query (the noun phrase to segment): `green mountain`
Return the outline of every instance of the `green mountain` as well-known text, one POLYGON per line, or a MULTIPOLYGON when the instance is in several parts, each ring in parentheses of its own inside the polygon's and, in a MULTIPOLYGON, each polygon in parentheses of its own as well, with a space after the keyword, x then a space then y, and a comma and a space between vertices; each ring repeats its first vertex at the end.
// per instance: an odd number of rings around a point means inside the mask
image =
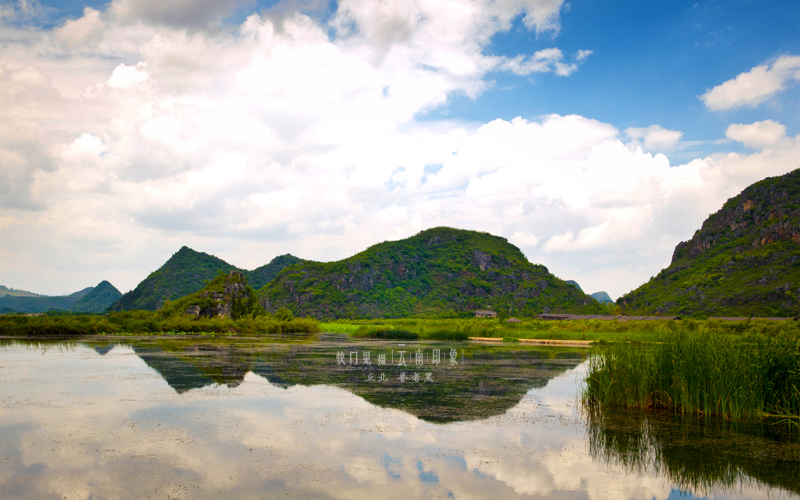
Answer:
POLYGON ((270 263, 249 272, 243 272, 248 279, 248 283, 255 289, 261 288, 268 283, 281 271, 288 266, 302 261, 303 260, 290 254, 286 254, 274 258, 270 263))
POLYGON ((193 250, 184 246, 157 270, 152 273, 133 290, 122 295, 110 308, 115 311, 132 310, 156 310, 162 307, 166 300, 175 300, 199 291, 204 287, 207 281, 212 280, 221 272, 227 274, 231 271, 239 271, 251 282, 260 287, 264 285, 289 263, 298 262, 302 260, 290 255, 277 256, 272 262, 253 271, 240 269, 214 256, 193 250))
POLYGON ((601 292, 596 292, 591 294, 592 297, 596 300, 601 303, 614 303, 614 300, 604 291, 599 291, 601 292))
POLYGON ((644 314, 663 313, 697 317, 718 316, 800 316, 800 169, 782 176, 765 179, 750 186, 737 196, 729 199, 719 211, 711 215, 689 241, 678 243, 670 265, 647 283, 617 300, 626 313, 644 314))
POLYGON ((41 297, 41 295, 26 291, 7 287, 0 284, 0 297, 7 296, 32 297, 41 297))
POLYGON ((599 313, 602 306, 575 287, 553 276, 544 266, 531 264, 517 247, 510 244, 506 239, 485 233, 441 227, 424 231, 408 239, 377 244, 354 256, 340 261, 327 263, 306 261, 289 266, 260 290, 262 304, 271 312, 285 306, 297 315, 310 315, 321 318, 363 316, 370 317, 397 317, 415 314, 463 313, 477 309, 494 308, 518 315, 531 315, 547 311, 599 313))
POLYGON ((583 291, 579 284, 576 281, 572 280, 566 280, 566 284, 567 283, 573 286, 578 289, 578 290, 583 291))
POLYGON ((118 300, 122 295, 112 284, 107 281, 102 281, 87 294, 72 305, 72 311, 77 312, 97 313, 104 312, 110 306, 118 300))
POLYGON ((39 313, 46 312, 50 310, 70 310, 74 304, 93 290, 92 286, 66 296, 8 296, 10 295, 0 296, 0 309, 7 312, 30 313, 39 313))

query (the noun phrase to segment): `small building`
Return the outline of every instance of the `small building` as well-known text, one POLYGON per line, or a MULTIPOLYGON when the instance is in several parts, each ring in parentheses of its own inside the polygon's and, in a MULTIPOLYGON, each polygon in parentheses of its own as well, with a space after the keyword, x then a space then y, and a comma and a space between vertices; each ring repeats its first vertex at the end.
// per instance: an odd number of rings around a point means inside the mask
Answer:
POLYGON ((521 323, 522 321, 514 317, 512 317, 505 321, 505 323, 521 323))
POLYGON ((476 318, 496 318, 497 314, 495 311, 487 310, 475 310, 474 313, 476 318))

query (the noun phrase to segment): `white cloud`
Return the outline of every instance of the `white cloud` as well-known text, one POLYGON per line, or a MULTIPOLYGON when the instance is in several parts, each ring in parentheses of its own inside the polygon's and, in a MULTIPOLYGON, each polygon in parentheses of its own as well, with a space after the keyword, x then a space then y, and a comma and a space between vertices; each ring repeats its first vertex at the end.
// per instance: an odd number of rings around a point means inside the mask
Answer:
POLYGON ((726 136, 730 139, 743 143, 746 146, 757 149, 776 145, 786 139, 786 127, 778 122, 771 120, 765 120, 748 124, 731 124, 726 131, 726 136))
POLYGON ((510 239, 517 245, 521 247, 534 247, 540 242, 540 238, 528 232, 518 231, 513 234, 510 239))
POLYGON ((125 90, 130 90, 143 85, 148 80, 149 76, 146 71, 147 64, 144 62, 140 62, 135 65, 129 66, 121 64, 115 68, 107 82, 110 87, 125 90))
POLYGON ((652 125, 645 128, 636 128, 632 127, 625 130, 626 135, 632 139, 631 145, 635 147, 640 146, 649 151, 668 151, 677 146, 684 133, 678 131, 665 129, 659 125, 652 125))
POLYGON ((13 21, 22 21, 33 17, 39 14, 41 10, 41 4, 36 0, 12 0, 0 6, 0 23, 4 20, 13 21))
POLYGON ((581 62, 590 56, 593 52, 592 50, 579 50, 575 55, 575 59, 579 62, 581 62))
POLYGON ((64 25, 55 30, 55 37, 71 46, 77 46, 93 39, 98 38, 105 26, 105 22, 101 18, 101 12, 86 6, 83 17, 73 20, 66 21, 64 25))
POLYGON ((511 59, 504 59, 499 68, 508 70, 518 75, 527 75, 533 73, 553 72, 560 76, 569 76, 578 69, 577 63, 581 62, 587 58, 591 51, 579 51, 575 56, 575 63, 565 64, 562 51, 557 48, 539 50, 529 57, 519 55, 511 59))
POLYGON ((736 78, 727 81, 709 90, 699 97, 710 110, 725 110, 745 106, 755 106, 765 101, 780 91, 785 89, 789 83, 800 80, 800 56, 785 55, 778 58, 770 64, 759 65, 744 73, 739 74, 736 78))

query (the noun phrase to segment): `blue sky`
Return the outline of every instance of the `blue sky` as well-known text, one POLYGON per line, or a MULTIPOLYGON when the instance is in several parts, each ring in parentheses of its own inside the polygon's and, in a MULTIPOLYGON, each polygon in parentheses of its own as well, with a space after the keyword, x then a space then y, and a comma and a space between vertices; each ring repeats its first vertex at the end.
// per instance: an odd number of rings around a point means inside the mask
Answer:
POLYGON ((254 268, 285 252, 320 261, 342 259, 376 242, 402 238, 439 224, 500 234, 561 278, 577 280, 587 292, 605 290, 615 298, 644 282, 668 264, 675 244, 690 237, 708 215, 752 182, 796 168, 800 130, 800 3, 759 1, 670 1, 454 0, 447 2, 369 0, 257 2, 242 0, 68 2, 0 1, 0 110, 0 225, 0 284, 42 293, 67 293, 108 279, 125 292, 184 245, 215 254, 241 267, 254 268))
MULTIPOLYGON (((566 54, 585 49, 594 51, 578 73, 568 78, 549 75, 533 79, 507 75, 496 75, 497 85, 478 99, 455 98, 453 103, 435 113, 484 121, 499 117, 507 119, 553 113, 582 115, 613 124, 619 128, 642 127, 658 123, 666 128, 682 130, 688 140, 712 142, 725 137, 725 130, 731 122, 752 122, 772 118, 786 125, 789 135, 799 134, 800 90, 796 85, 772 105, 710 113, 698 98, 705 91, 751 68, 784 54, 800 54, 800 2, 714 1, 699 2, 618 0, 607 2, 587 0, 570 2, 570 8, 561 16, 561 30, 557 36, 538 36, 525 30, 518 19, 510 32, 497 34, 488 50, 496 54, 509 56, 543 49, 556 43, 566 54)), ((719 150, 712 143, 703 146, 709 152, 719 150)))

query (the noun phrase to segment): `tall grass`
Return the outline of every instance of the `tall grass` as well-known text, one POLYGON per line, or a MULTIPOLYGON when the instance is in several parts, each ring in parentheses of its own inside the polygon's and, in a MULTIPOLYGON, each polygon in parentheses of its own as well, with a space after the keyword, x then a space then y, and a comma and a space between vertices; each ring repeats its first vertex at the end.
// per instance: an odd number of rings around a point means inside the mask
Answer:
POLYGON ((700 415, 716 415, 734 419, 761 419, 765 417, 800 418, 800 337, 788 330, 769 334, 720 335, 707 328, 701 329, 681 329, 666 335, 660 344, 644 347, 621 343, 603 347, 591 360, 583 396, 585 401, 607 405, 647 408, 700 415))
POLYGON ((158 313, 146 311, 127 311, 129 312, 111 313, 107 316, 91 315, 48 316, 32 317, 9 315, 0 315, 0 335, 23 337, 35 336, 39 337, 56 336, 61 337, 121 333, 151 333, 168 334, 177 332, 184 333, 204 333, 208 332, 227 333, 249 333, 253 334, 268 333, 315 333, 320 331, 319 324, 316 320, 307 318, 297 318, 282 320, 269 316, 245 316, 235 320, 222 318, 195 318, 187 316, 176 316, 164 317, 158 313))

